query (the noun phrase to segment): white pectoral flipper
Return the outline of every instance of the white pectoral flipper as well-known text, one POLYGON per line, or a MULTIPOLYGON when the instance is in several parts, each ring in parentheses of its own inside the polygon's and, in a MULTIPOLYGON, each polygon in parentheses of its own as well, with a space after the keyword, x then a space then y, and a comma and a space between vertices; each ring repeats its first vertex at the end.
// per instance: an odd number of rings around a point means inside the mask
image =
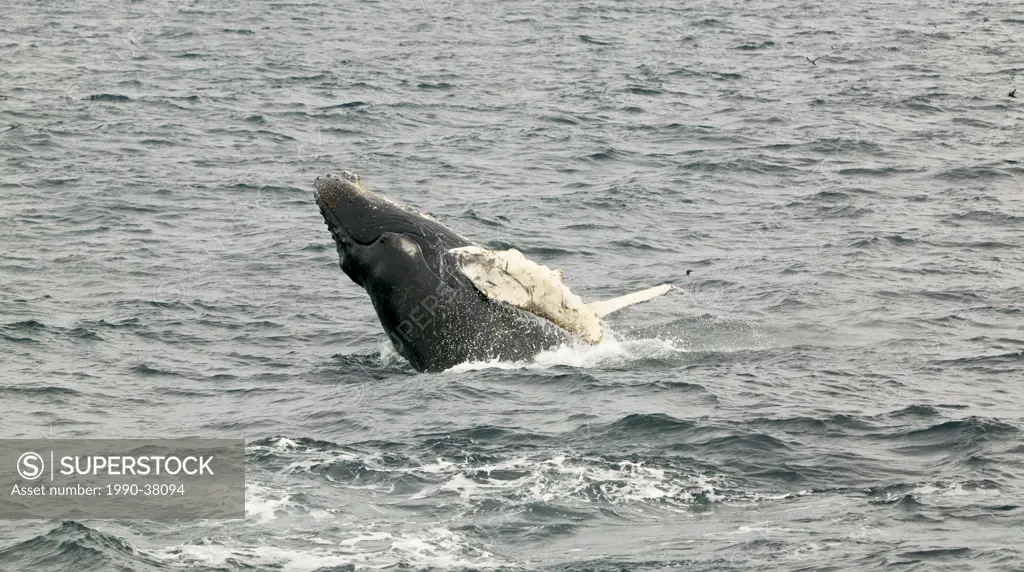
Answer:
POLYGON ((668 283, 657 286, 612 299, 592 302, 588 305, 594 310, 600 318, 624 308, 651 300, 657 297, 665 294, 672 290, 673 286, 668 283))
POLYGON ((517 250, 494 251, 475 246, 468 246, 450 250, 459 268, 478 290, 491 299, 501 301, 547 319, 566 330, 580 336, 586 341, 593 344, 599 343, 603 336, 603 326, 598 314, 561 282, 561 270, 552 270, 529 260, 517 250))
POLYGON ((578 335, 591 344, 598 344, 603 337, 602 317, 622 308, 650 300, 669 291, 672 287, 666 284, 617 298, 588 304, 570 290, 562 281, 560 269, 553 270, 529 260, 518 250, 493 251, 476 246, 469 246, 449 250, 459 269, 485 296, 525 310, 550 321, 568 331, 578 335))

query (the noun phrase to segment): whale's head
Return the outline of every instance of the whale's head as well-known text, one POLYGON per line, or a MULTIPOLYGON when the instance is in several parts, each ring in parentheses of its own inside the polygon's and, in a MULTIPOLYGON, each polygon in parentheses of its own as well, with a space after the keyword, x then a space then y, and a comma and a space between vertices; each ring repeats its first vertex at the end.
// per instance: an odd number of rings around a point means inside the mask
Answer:
POLYGON ((394 216, 395 205, 386 199, 367 190, 361 185, 358 175, 345 171, 339 176, 330 174, 317 178, 314 184, 316 201, 329 228, 336 237, 365 246, 372 243, 383 233, 382 224, 389 216, 394 216))
POLYGON ((319 176, 314 183, 315 199, 336 244, 341 267, 354 282, 365 287, 367 279, 378 265, 378 258, 396 244, 406 244, 406 240, 411 240, 417 245, 429 268, 437 274, 444 252, 449 249, 472 244, 433 219, 408 206, 398 203, 366 189, 355 174, 345 171, 338 175, 319 176), (380 249, 378 242, 384 234, 391 234, 388 248, 380 249))

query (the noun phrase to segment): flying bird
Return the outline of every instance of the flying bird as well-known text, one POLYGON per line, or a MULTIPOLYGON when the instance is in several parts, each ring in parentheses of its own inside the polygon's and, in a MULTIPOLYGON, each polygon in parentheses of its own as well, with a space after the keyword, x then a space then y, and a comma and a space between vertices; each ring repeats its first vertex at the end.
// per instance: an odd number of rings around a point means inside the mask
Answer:
POLYGON ((805 59, 813 65, 817 66, 816 65, 816 61, 821 58, 820 57, 820 56, 812 60, 812 59, 806 56, 805 55, 805 59))
POLYGON ((1016 88, 1015 88, 1007 95, 1011 98, 1016 98, 1016 88))

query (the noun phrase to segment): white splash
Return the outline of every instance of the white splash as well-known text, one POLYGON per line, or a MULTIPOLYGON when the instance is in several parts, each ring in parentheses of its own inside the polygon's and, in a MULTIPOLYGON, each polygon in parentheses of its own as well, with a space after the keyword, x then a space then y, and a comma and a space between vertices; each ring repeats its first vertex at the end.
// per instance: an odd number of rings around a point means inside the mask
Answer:
POLYGON ((460 373, 479 370, 496 369, 512 370, 517 369, 549 369, 554 367, 565 366, 584 369, 593 368, 613 368, 622 367, 636 361, 648 359, 670 358, 688 351, 679 340, 654 338, 618 341, 613 332, 607 331, 603 341, 595 345, 580 342, 566 344, 541 352, 530 361, 512 362, 493 360, 462 363, 445 371, 452 373, 460 373))

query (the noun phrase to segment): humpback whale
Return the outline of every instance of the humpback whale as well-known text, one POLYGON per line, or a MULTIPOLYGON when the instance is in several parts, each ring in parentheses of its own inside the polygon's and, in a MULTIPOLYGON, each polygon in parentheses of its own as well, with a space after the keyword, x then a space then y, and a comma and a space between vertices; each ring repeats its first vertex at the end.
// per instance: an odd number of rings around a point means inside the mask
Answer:
POLYGON ((382 326, 396 350, 418 371, 442 371, 464 362, 493 360, 524 361, 547 349, 578 338, 594 345, 604 339, 603 317, 617 310, 655 298, 672 289, 667 283, 613 299, 586 303, 562 282, 561 270, 541 266, 514 249, 499 251, 486 249, 448 229, 432 217, 366 189, 358 176, 347 171, 338 176, 326 175, 314 180, 314 198, 335 243, 342 271, 356 284, 366 289, 382 326))

